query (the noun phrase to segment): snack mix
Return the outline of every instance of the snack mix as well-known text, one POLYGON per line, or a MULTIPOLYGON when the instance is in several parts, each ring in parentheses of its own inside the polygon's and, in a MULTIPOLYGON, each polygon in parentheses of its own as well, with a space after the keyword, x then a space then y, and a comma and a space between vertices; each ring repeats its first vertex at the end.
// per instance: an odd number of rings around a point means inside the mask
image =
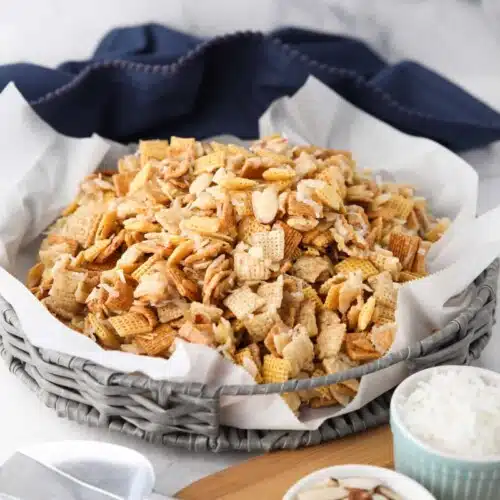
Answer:
MULTIPOLYGON (((449 225, 448 219, 437 219, 429 214, 425 198, 415 196, 412 186, 374 181, 368 172, 358 171, 350 152, 309 146, 290 146, 282 136, 270 136, 254 142, 249 149, 230 144, 196 142, 192 137, 140 141, 137 153, 120 159, 117 170, 94 173, 83 181, 78 195, 49 230, 39 252, 39 262, 28 272, 27 285, 50 312, 72 329, 97 341, 103 348, 168 358, 174 352, 176 339, 212 347, 223 356, 246 369, 258 383, 281 383, 290 379, 323 376, 380 358, 389 350, 396 334, 395 312, 398 289, 404 282, 426 276, 425 257, 432 243, 438 240, 449 225)), ((294 412, 304 403, 314 408, 349 403, 360 386, 356 379, 329 386, 283 396, 294 412)))

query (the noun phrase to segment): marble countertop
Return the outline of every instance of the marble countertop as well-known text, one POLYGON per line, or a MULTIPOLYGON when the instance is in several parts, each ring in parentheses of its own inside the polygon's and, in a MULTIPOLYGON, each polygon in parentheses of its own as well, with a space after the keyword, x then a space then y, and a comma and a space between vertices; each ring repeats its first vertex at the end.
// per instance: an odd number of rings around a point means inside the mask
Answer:
MULTIPOLYGON (((241 0, 237 3, 226 0, 179 0, 166 3, 159 0, 108 0, 104 2, 93 0, 78 3, 55 0, 18 2, 14 0, 2 0, 2 14, 0 18, 0 64, 24 60, 52 66, 64 60, 85 58, 92 50, 100 36, 113 26, 154 21, 206 36, 241 29, 268 29, 285 25, 297 25, 327 31, 354 35, 367 41, 384 57, 391 61, 408 58, 418 60, 444 75, 500 111, 500 12, 497 0, 468 2, 464 0, 410 0, 402 1, 374 0, 368 3, 361 0, 338 0, 305 2, 300 0, 241 0)), ((102 429, 91 429, 58 418, 0 363, 0 401, 2 408, 0 438, 0 463, 19 447, 39 442, 70 439, 103 440, 131 447, 147 456, 153 464, 158 478, 157 490, 168 495, 197 479, 248 458, 247 454, 201 454, 157 446, 102 429)), ((478 171, 481 178, 479 208, 481 212, 498 204, 500 197, 500 142, 485 149, 468 153, 465 157, 478 171)), ((482 364, 500 370, 500 332, 498 328, 482 359, 482 364)))

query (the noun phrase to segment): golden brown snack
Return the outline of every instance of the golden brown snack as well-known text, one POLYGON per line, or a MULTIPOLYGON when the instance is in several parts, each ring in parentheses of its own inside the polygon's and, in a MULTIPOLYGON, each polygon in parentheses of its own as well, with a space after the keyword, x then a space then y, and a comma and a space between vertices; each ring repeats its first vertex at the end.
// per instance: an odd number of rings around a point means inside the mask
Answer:
MULTIPOLYGON (((433 242, 437 241, 449 225, 448 219, 436 219, 429 213, 426 202, 407 185, 375 182, 368 174, 358 170, 350 152, 309 146, 290 146, 283 137, 273 136, 255 141, 250 148, 176 137, 169 140, 141 141, 137 153, 120 159, 117 172, 93 173, 82 182, 79 194, 50 229, 40 249, 39 261, 28 274, 28 287, 58 319, 109 349, 119 349, 137 354, 169 357, 175 349, 175 339, 206 345, 246 369, 258 383, 282 383, 292 378, 305 378, 333 373, 382 357, 390 348, 396 335, 395 312, 399 284, 426 276, 425 257, 433 242)), ((319 407, 348 403, 360 388, 357 379, 284 397, 294 412, 303 404, 319 407)))

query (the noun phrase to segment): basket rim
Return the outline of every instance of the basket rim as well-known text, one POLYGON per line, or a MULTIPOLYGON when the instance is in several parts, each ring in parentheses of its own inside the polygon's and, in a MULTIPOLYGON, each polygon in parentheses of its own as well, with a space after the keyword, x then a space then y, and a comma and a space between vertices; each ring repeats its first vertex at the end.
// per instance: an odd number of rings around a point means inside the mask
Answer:
POLYGON ((398 351, 390 353, 372 362, 333 374, 305 379, 292 379, 282 383, 258 384, 226 384, 216 385, 198 382, 188 382, 154 379, 143 373, 129 373, 116 371, 84 358, 34 346, 21 329, 17 314, 13 307, 0 295, 0 301, 7 305, 2 311, 4 321, 12 325, 18 333, 4 331, 1 335, 13 335, 21 338, 29 348, 44 354, 44 362, 65 367, 73 371, 75 362, 87 375, 92 376, 87 370, 97 370, 108 377, 108 386, 120 386, 123 379, 127 379, 129 388, 145 389, 147 387, 153 390, 165 385, 194 396, 215 397, 222 395, 261 395, 300 391, 332 384, 353 378, 357 378, 392 366, 400 362, 415 359, 447 344, 462 330, 466 332, 468 323, 496 292, 500 260, 496 258, 474 281, 469 287, 475 287, 476 293, 470 304, 445 326, 419 341, 398 351), (52 359, 56 355, 58 359, 52 359))

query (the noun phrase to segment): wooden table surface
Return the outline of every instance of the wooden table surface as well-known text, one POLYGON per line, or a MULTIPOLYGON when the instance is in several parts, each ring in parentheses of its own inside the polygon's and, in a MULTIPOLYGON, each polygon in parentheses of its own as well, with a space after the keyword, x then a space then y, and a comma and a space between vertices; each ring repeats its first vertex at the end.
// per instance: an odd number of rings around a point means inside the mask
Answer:
POLYGON ((366 464, 392 468, 393 464, 392 445, 392 436, 388 425, 318 446, 292 451, 273 452, 250 460, 200 480, 177 493, 177 497, 182 500, 266 500, 281 499, 289 487, 299 479, 313 471, 329 466, 345 464, 366 464))

